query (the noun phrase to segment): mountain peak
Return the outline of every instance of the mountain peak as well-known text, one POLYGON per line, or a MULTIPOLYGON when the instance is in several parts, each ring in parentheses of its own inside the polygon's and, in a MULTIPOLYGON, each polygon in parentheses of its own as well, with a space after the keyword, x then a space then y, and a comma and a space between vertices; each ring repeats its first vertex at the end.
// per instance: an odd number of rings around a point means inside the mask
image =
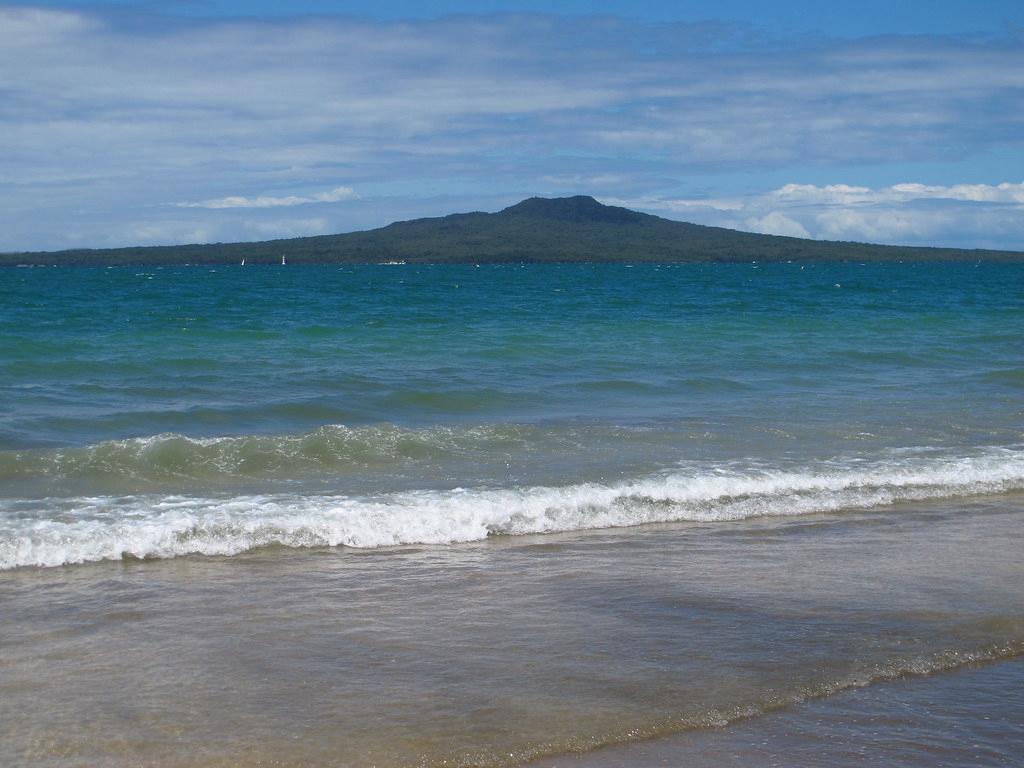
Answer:
POLYGON ((592 197, 580 195, 571 197, 553 198, 531 197, 501 211, 498 215, 507 216, 524 216, 574 222, 630 223, 640 221, 642 214, 620 207, 604 205, 592 197))

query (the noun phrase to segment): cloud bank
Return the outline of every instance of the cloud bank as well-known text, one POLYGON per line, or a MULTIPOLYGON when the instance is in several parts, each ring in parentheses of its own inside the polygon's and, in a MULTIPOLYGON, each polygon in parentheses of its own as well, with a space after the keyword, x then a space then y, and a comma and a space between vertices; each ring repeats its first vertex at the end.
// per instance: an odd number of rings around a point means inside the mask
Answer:
POLYGON ((1004 182, 996 185, 978 184, 934 185, 903 183, 877 188, 840 184, 822 186, 791 183, 765 193, 732 198, 681 199, 653 198, 616 199, 611 202, 700 223, 771 234, 833 240, 851 240, 898 244, 932 245, 941 244, 957 247, 1024 247, 1021 228, 1024 223, 1024 183, 1004 182))
POLYGON ((681 214, 716 215, 749 228, 869 239, 885 233, 941 243, 953 233, 966 243, 983 224, 975 204, 987 204, 992 229, 984 242, 1024 248, 1012 190, 972 164, 993 154, 1024 158, 1024 41, 930 37, 771 41, 749 29, 724 25, 645 25, 607 18, 561 18, 538 15, 462 17, 412 22, 370 22, 339 18, 257 21, 153 19, 10 7, 0 9, 0 249, 126 244, 143 231, 155 242, 175 242, 201 234, 211 239, 244 239, 268 235, 259 209, 276 209, 281 232, 295 233, 297 221, 315 221, 334 231, 382 225, 395 218, 501 206, 529 194, 589 193, 604 197, 654 200, 681 214), (763 204, 737 194, 735 176, 741 174, 867 182, 867 186, 793 184, 763 195, 763 204), (870 178, 913 163, 935 169, 926 180, 945 183, 883 186, 870 178), (934 223, 963 214, 963 230, 934 223), (886 220, 881 213, 910 210, 915 214, 886 220), (319 204, 316 218, 301 215, 309 204, 319 204), (802 204, 821 209, 812 217, 797 209, 802 204), (1005 224, 1017 215, 1017 235, 1005 224))

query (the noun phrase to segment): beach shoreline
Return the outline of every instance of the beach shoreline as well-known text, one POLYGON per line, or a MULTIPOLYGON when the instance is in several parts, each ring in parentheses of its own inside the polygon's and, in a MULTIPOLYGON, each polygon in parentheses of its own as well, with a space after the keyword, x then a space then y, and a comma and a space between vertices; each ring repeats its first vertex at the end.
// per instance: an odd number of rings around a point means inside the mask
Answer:
MULTIPOLYGON (((7 367, 0 388, 13 416, 0 422, 0 764, 22 768, 461 766, 513 768, 539 756, 567 754, 734 720, 729 728, 673 737, 662 759, 673 766, 737 753, 749 764, 812 766, 844 739, 855 746, 873 737, 875 721, 851 707, 863 696, 896 703, 905 684, 861 685, 1012 655, 1023 649, 1024 426, 1019 265, 817 265, 567 266, 216 270, 23 270, 0 288, 9 310, 0 322, 7 367), (819 713, 793 738, 777 736, 807 713, 819 713)), ((1001 719, 991 737, 996 754, 1019 744, 1017 724, 1001 719)), ((929 765, 962 759, 940 731, 929 765)), ((932 721, 921 715, 900 739, 927 743, 932 721)), ((954 726, 987 715, 984 685, 973 710, 952 718, 954 726)), ((894 738, 877 753, 898 766, 906 744, 894 738)), ((905 690, 946 690, 941 675, 905 690)))
POLYGON ((915 675, 847 690, 720 726, 686 731, 679 734, 603 748, 585 753, 547 757, 525 764, 530 768, 659 768, 666 766, 693 768, 840 768, 860 766, 898 766, 909 768, 1015 767, 1024 751, 1024 656, 981 663, 927 675, 915 675))

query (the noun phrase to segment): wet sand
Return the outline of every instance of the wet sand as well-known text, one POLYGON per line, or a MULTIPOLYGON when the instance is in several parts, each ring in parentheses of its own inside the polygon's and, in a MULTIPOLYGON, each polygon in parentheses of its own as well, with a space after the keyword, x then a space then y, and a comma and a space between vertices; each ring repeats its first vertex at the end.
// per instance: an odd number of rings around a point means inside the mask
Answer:
POLYGON ((719 728, 693 731, 666 738, 613 747, 581 755, 562 756, 531 763, 529 768, 661 768, 668 765, 689 768, 862 768, 866 766, 893 768, 952 768, 1007 767, 1024 765, 1024 658, 976 666, 942 674, 904 679, 843 692, 719 728))

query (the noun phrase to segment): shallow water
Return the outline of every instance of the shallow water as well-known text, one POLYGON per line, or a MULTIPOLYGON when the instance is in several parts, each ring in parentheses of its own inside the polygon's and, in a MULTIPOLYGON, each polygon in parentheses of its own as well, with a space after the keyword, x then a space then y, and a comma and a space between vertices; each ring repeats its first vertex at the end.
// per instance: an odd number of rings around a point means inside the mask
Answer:
POLYGON ((1024 268, 1020 265, 765 265, 605 266, 8 270, 0 272, 0 697, 0 764, 39 766, 108 765, 500 765, 729 723, 864 685, 1018 656, 1024 648, 1024 532, 1024 268))
POLYGON ((913 673, 938 672, 978 660, 1010 658, 1024 651, 1020 502, 1002 498, 976 503, 891 507, 868 513, 723 523, 699 523, 493 540, 470 545, 392 549, 375 552, 272 549, 234 557, 103 563, 66 569, 17 569, 4 577, 5 637, 0 692, 0 762, 37 765, 511 765, 529 758, 728 722, 800 701, 913 673))
POLYGON ((1024 753, 1024 661, 1018 660, 969 666, 947 674, 919 677, 851 690, 724 727, 690 731, 676 736, 619 746, 580 755, 565 755, 538 760, 531 768, 652 768, 656 766, 684 766, 694 768, 905 768, 1015 768, 1024 753))

